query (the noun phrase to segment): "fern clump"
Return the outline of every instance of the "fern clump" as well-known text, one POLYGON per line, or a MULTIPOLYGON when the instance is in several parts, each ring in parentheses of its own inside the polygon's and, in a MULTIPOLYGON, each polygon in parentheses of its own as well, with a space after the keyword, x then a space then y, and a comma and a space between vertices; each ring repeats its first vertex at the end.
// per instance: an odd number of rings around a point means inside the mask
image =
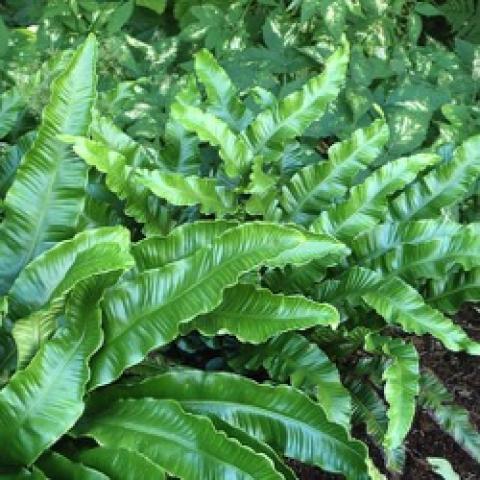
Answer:
MULTIPOLYGON (((291 480, 297 478, 286 458, 353 480, 379 479, 405 471, 406 441, 417 411, 423 410, 474 459, 480 463, 480 436, 468 415, 433 372, 423 367, 417 337, 429 336, 453 354, 480 356, 480 343, 453 317, 466 302, 480 302, 480 240, 477 209, 480 172, 479 60, 478 29, 469 19, 479 8, 472 2, 436 5, 428 2, 272 1, 161 1, 79 2, 62 5, 50 2, 38 6, 6 4, 0 26, 0 199, 0 478, 146 478, 291 480), (364 437, 354 438, 359 424, 384 458, 375 464, 364 437), (450 25, 450 34, 436 36, 429 26, 432 18, 450 25)), ((443 478, 457 478, 449 460, 429 456, 424 463, 443 478)))

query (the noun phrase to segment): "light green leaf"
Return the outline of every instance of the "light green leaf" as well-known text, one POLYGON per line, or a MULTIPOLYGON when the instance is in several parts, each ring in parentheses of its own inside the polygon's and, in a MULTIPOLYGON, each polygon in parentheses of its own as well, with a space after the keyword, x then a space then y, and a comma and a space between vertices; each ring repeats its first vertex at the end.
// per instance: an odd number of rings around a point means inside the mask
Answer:
POLYGON ((196 250, 209 245, 219 236, 226 231, 238 225, 236 221, 213 220, 215 221, 199 221, 192 223, 187 223, 173 229, 168 236, 155 236, 149 237, 137 243, 132 246, 132 254, 135 259, 136 267, 139 272, 161 267, 165 265, 189 256, 195 253, 196 250))
POLYGON ((328 106, 337 96, 345 80, 349 56, 349 45, 345 40, 342 46, 327 60, 323 73, 310 79, 301 89, 287 96, 271 107, 259 114, 247 129, 247 135, 256 153, 260 152, 267 146, 283 146, 288 141, 302 134, 312 122, 322 117, 328 106))
POLYGON ((471 421, 467 410, 453 403, 453 397, 435 375, 430 372, 422 374, 421 381, 420 404, 429 411, 433 418, 441 428, 454 438, 459 445, 463 448, 478 462, 480 462, 480 434, 471 421))
POLYGON ((438 339, 449 349, 453 351, 465 351, 471 354, 480 355, 480 344, 470 339, 463 329, 439 312, 426 304, 423 298, 416 290, 399 278, 395 277, 385 280, 379 275, 379 282, 375 288, 362 296, 365 302, 379 313, 387 322, 401 325, 404 331, 419 335, 430 334, 438 339))
POLYGON ((401 194, 390 203, 390 215, 397 220, 405 220, 415 218, 432 218, 440 214, 441 209, 455 204, 463 199, 468 193, 473 183, 480 175, 480 135, 468 138, 460 147, 455 150, 453 157, 450 161, 439 164, 423 177, 412 184, 401 194))
POLYGON ((102 292, 98 285, 83 284, 75 289, 67 306, 67 326, 61 329, 54 338, 43 345, 28 366, 14 375, 4 389, 0 393, 0 440, 3 446, 0 452, 0 463, 7 465, 28 465, 35 461, 43 452, 74 425, 84 410, 83 398, 89 375, 88 360, 101 344, 101 313, 98 302, 102 292))
POLYGON ((194 176, 184 176, 183 174, 159 171, 143 170, 135 170, 134 181, 149 189, 155 196, 162 198, 174 205, 186 206, 199 205, 202 213, 209 214, 214 213, 221 216, 225 214, 234 212, 236 208, 234 192, 223 186, 218 185, 217 179, 211 178, 205 178, 194 176))
POLYGON ((230 128, 237 132, 243 131, 251 119, 251 114, 239 98, 239 93, 227 74, 208 50, 203 49, 195 54, 195 73, 204 86, 207 95, 209 107, 209 111, 228 124, 230 128))
POLYGON ((119 447, 139 452, 162 467, 172 476, 194 480, 201 480, 219 478, 229 478, 241 480, 260 478, 267 480, 279 480, 283 477, 274 468, 273 463, 263 455, 254 452, 237 441, 229 438, 222 432, 217 432, 209 418, 186 413, 176 401, 148 398, 120 400, 105 410, 88 416, 81 427, 81 432, 96 439, 102 445, 117 448, 119 447))
POLYGON ((171 342, 178 334, 180 324, 190 321, 194 317, 212 310, 221 303, 223 290, 237 282, 240 275, 261 265, 288 263, 297 261, 299 257, 306 258, 308 254, 317 253, 319 249, 300 253, 302 245, 308 245, 311 240, 307 235, 295 229, 266 223, 246 223, 241 226, 229 229, 207 246, 197 250, 195 254, 160 268, 146 271, 129 281, 109 290, 103 303, 104 316, 103 323, 105 338, 103 347, 93 360, 92 386, 103 385, 118 377, 125 368, 141 361, 149 351, 171 342))
POLYGON ((389 137, 388 128, 383 119, 379 119, 366 128, 356 130, 349 139, 335 144, 328 149, 329 160, 306 166, 297 172, 282 189, 282 206, 285 211, 285 218, 295 222, 305 224, 320 214, 321 210, 328 207, 335 201, 344 196, 353 183, 357 174, 363 169, 368 166, 379 156, 389 137))
POLYGON ((431 457, 427 457, 427 460, 431 467, 434 472, 445 480, 461 480, 461 477, 454 471, 452 466, 447 460, 443 458, 431 457))
POLYGON ((209 143, 214 146, 219 147, 219 154, 225 164, 225 170, 228 176, 235 177, 245 173, 253 158, 253 154, 249 146, 242 136, 237 136, 222 119, 221 120, 211 113, 205 112, 197 107, 177 102, 172 105, 171 112, 173 119, 180 123, 187 131, 196 133, 201 140, 209 143))
POLYGON ((240 341, 257 344, 262 343, 274 336, 286 331, 307 329, 316 325, 330 326, 335 329, 339 322, 339 316, 335 308, 327 304, 320 304, 300 296, 287 296, 279 294, 276 295, 265 289, 258 289, 248 284, 240 284, 225 291, 222 303, 213 311, 194 320, 190 326, 198 330, 203 334, 213 336, 220 334, 228 334, 236 336, 240 341))
POLYGON ((22 268, 37 255, 50 248, 57 242, 67 239, 73 234, 77 220, 83 207, 87 174, 86 166, 71 153, 71 149, 57 138, 58 134, 86 135, 90 121, 96 82, 95 68, 96 54, 96 42, 94 36, 89 36, 85 43, 78 49, 65 70, 52 84, 50 100, 44 110, 37 137, 21 163, 5 201, 5 219, 0 228, 0 294, 6 293, 22 268))
POLYGON ((390 357, 391 361, 383 372, 383 379, 385 383, 385 397, 390 406, 387 411, 388 425, 384 440, 384 444, 387 450, 394 450, 401 446, 411 427, 415 413, 416 397, 419 392, 419 357, 414 345, 395 339, 378 335, 369 335, 366 339, 365 344, 366 350, 373 353, 382 353, 390 357))
POLYGON ((252 370, 263 366, 274 380, 283 383, 290 380, 291 385, 298 388, 315 397, 324 411, 329 421, 336 423, 348 428, 350 423, 351 407, 350 395, 342 384, 338 371, 335 365, 319 347, 299 334, 291 332, 272 339, 266 344, 253 349, 249 349, 243 354, 233 360, 235 366, 252 370))
POLYGON ((344 201, 332 207, 323 213, 312 225, 313 231, 328 233, 344 240, 351 240, 357 235, 369 230, 383 219, 387 211, 387 198, 415 179, 416 174, 440 160, 438 156, 431 154, 418 154, 413 156, 401 158, 386 164, 377 170, 362 183, 352 188, 349 197, 344 201))

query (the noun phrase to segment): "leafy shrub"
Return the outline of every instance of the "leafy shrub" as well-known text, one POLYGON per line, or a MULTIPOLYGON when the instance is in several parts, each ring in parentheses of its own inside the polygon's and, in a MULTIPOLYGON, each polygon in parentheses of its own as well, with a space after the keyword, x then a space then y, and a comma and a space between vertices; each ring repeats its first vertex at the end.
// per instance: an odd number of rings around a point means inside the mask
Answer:
MULTIPOLYGON (((473 457, 480 461, 480 437, 462 409, 432 372, 422 370, 414 336, 430 334, 449 350, 478 356, 480 347, 451 317, 465 302, 480 301, 480 241, 476 210, 480 172, 479 67, 478 25, 464 21, 476 4, 436 5, 424 2, 332 1, 184 2, 75 2, 6 2, 0 36, 9 48, 0 50, 2 94, 0 108, 2 222, 0 226, 0 285, 2 321, 0 332, 0 469, 4 478, 81 478, 296 479, 283 456, 356 480, 383 478, 384 465, 374 465, 365 444, 351 436, 352 427, 360 423, 384 454, 388 471, 403 471, 405 442, 417 408, 422 408, 473 457), (450 22, 453 37, 435 39, 427 27, 432 18, 450 22)), ((445 459, 429 458, 432 468, 444 476, 453 470, 445 459)))

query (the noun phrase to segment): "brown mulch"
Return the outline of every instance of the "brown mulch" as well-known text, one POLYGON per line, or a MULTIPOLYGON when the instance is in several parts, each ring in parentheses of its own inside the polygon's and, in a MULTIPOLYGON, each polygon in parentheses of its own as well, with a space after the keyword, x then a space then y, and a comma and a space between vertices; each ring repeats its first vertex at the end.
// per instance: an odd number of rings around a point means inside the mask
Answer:
MULTIPOLYGON (((432 473, 425 458, 430 456, 447 458, 463 480, 480 480, 480 465, 461 449, 452 438, 441 430, 427 414, 419 411, 407 440, 407 456, 404 474, 400 476, 389 475, 388 478, 394 480, 439 480, 440 477, 432 473)), ((423 368, 428 368, 434 372, 454 395, 457 403, 469 411, 472 422, 480 429, 480 362, 478 358, 461 353, 454 353, 446 351, 440 344, 430 337, 415 338, 415 344, 419 352, 423 368)), ((466 306, 457 316, 456 320, 475 340, 480 341, 480 314, 472 306, 466 306)), ((301 480, 336 480, 344 477, 324 473, 317 469, 306 466, 294 461, 288 461, 290 465, 301 480)), ((361 432, 357 437, 369 443, 372 457, 378 465, 381 465, 380 455, 361 432)))

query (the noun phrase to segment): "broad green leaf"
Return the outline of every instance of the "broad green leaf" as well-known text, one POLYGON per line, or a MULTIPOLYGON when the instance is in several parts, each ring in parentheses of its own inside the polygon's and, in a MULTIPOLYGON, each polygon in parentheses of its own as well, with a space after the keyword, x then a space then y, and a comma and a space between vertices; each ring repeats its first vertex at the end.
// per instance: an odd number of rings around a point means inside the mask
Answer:
POLYGON ((74 290, 66 309, 67 325, 60 330, 54 338, 43 345, 28 366, 15 374, 4 389, 0 391, 0 440, 3 446, 0 452, 0 463, 6 465, 28 465, 35 461, 43 452, 74 425, 84 410, 83 398, 89 375, 88 360, 101 344, 101 313, 98 302, 102 292, 98 285, 81 284, 74 290))
POLYGON ((282 474, 285 480, 298 480, 291 468, 286 465, 280 455, 268 445, 258 440, 239 428, 237 428, 217 417, 210 417, 216 429, 225 432, 228 437, 238 440, 243 445, 252 449, 255 453, 267 456, 274 464, 275 469, 282 474))
POLYGON ((90 121, 96 81, 95 69, 96 53, 96 42, 94 36, 89 36, 85 43, 78 49, 65 70, 52 84, 50 100, 44 110, 37 136, 31 148, 25 155, 5 200, 5 219, 0 228, 0 294, 6 293, 22 268, 37 255, 50 248, 56 243, 71 237, 83 206, 87 172, 86 166, 73 155, 70 148, 57 138, 58 134, 86 135, 90 121))
POLYGON ((328 106, 337 96, 345 80, 349 57, 349 45, 345 40, 342 46, 326 61, 323 73, 310 79, 300 90, 292 93, 259 114, 249 126, 246 133, 256 153, 260 152, 267 146, 273 147, 282 146, 288 141, 302 134, 312 122, 322 117, 328 106))
POLYGON ((321 210, 328 207, 335 201, 343 197, 352 185, 358 173, 369 165, 379 156, 389 137, 389 132, 384 120, 379 118, 368 127, 356 130, 351 137, 330 147, 328 151, 329 160, 306 166, 297 172, 282 189, 282 206, 285 211, 285 218, 301 224, 307 223, 320 214, 321 210))
POLYGON ((380 279, 375 288, 362 296, 366 303, 373 308, 389 323, 399 324, 404 331, 418 335, 429 334, 435 337, 443 343, 445 347, 453 351, 465 351, 474 355, 480 355, 480 344, 470 339, 463 329, 438 311, 428 306, 423 298, 416 290, 399 278, 395 277, 382 281, 380 274, 380 279))
POLYGON ((26 316, 46 306, 51 302, 67 293, 79 282, 92 276, 133 266, 133 258, 129 255, 130 241, 130 233, 125 227, 106 227, 78 233, 73 239, 61 242, 48 251, 39 256, 23 270, 11 288, 9 295, 9 314, 14 319, 26 316))
POLYGON ((18 364, 21 368, 28 362, 41 345, 57 328, 57 318, 62 311, 64 298, 78 283, 89 278, 111 272, 121 272, 133 266, 134 260, 128 251, 130 244, 130 232, 122 227, 107 227, 95 230, 88 230, 79 234, 71 240, 64 241, 38 257, 25 268, 15 282, 10 293, 10 317, 14 319, 24 317, 14 322, 13 335, 17 346, 18 364))
POLYGON ((173 119, 180 123, 187 131, 196 133, 201 140, 219 148, 219 154, 225 164, 225 170, 228 176, 235 177, 245 173, 253 158, 253 154, 249 146, 242 136, 237 136, 224 121, 211 114, 191 105, 175 102, 172 106, 171 112, 173 119))
POLYGON ((413 180, 419 172, 439 161, 439 157, 432 154, 419 154, 409 157, 401 158, 386 164, 367 177, 364 182, 352 188, 347 199, 323 212, 321 216, 312 225, 313 231, 329 233, 343 240, 350 240, 359 234, 369 230, 383 219, 387 211, 387 198, 413 180))
MULTIPOLYGON (((123 154, 102 142, 82 137, 68 136, 63 136, 62 140, 69 143, 73 143, 73 148, 76 154, 88 164, 105 174, 105 183, 109 190, 117 195, 120 199, 125 201, 125 213, 144 225, 156 221, 158 215, 157 204, 161 201, 152 195, 148 189, 137 182, 133 181, 134 168, 128 162, 135 162, 136 156, 130 157, 123 154)), ((144 167, 146 159, 142 157, 140 164, 144 167)), ((115 140, 119 140, 116 135, 115 140)))
POLYGON ((0 139, 4 138, 12 129, 15 125, 22 111, 26 105, 26 98, 21 93, 18 88, 13 88, 4 92, 0 96, 0 139))
POLYGON ((419 400, 422 407, 426 408, 440 427, 455 439, 458 444, 462 447, 478 462, 480 462, 480 434, 471 421, 467 410, 453 403, 453 397, 435 375, 429 372, 422 373, 421 382, 421 387, 419 400))
POLYGON ((137 480, 139 472, 147 479, 164 480, 165 476, 163 469, 146 457, 140 453, 115 446, 114 448, 102 447, 97 447, 92 449, 84 450, 77 454, 78 460, 85 465, 90 467, 105 474, 112 480, 137 480))
POLYGON ((151 398, 119 400, 105 410, 88 416, 81 426, 81 432, 96 439, 100 444, 108 447, 121 448, 138 452, 163 468, 172 476, 194 480, 225 478, 244 480, 259 478, 267 480, 279 480, 283 477, 275 469, 272 462, 263 455, 254 452, 237 441, 229 438, 222 432, 216 431, 212 423, 208 418, 187 413, 173 400, 162 400, 151 398))
POLYGON ((225 214, 234 212, 236 208, 236 201, 234 193, 226 187, 219 185, 216 179, 212 178, 205 178, 194 176, 184 176, 183 174, 159 171, 137 170, 135 173, 135 181, 147 188, 156 196, 165 200, 174 205, 186 206, 199 205, 201 212, 207 214, 215 213, 220 216, 225 214))
POLYGON ((390 406, 387 411, 388 425, 384 440, 384 444, 387 450, 394 450, 402 445, 405 438, 409 431, 412 424, 415 412, 416 398, 419 392, 419 357, 414 345, 395 339, 378 335, 369 335, 366 339, 365 346, 367 351, 374 353, 382 353, 390 357, 391 361, 383 372, 383 379, 385 383, 385 397, 390 406))
POLYGON ((339 322, 339 316, 335 308, 327 304, 320 304, 300 296, 287 296, 279 294, 274 294, 265 289, 257 289, 250 285, 240 284, 225 291, 222 303, 213 311, 194 320, 191 326, 198 330, 203 334, 213 336, 220 334, 228 334, 233 335, 241 341, 257 344, 262 343, 274 336, 287 331, 306 329, 318 325, 329 326, 336 328, 339 322))
POLYGON ((208 50, 204 49, 195 54, 195 73, 205 88, 209 106, 209 111, 228 124, 230 128, 237 132, 243 131, 251 119, 251 114, 239 98, 239 93, 227 74, 208 50))
POLYGON ((461 228, 460 224, 445 218, 435 219, 400 222, 388 222, 377 226, 355 238, 355 241, 352 245, 352 249, 356 257, 361 264, 372 268, 381 267, 382 262, 377 259, 385 255, 387 256, 405 244, 414 245, 438 240, 444 237, 451 237, 459 232, 461 228))
MULTIPOLYGON (((437 235, 437 238, 427 238, 423 242, 419 237, 417 242, 403 243, 385 253, 373 262, 371 266, 377 270, 385 272, 389 276, 394 275, 409 279, 430 278, 445 278, 454 265, 461 265, 463 269, 468 270, 480 266, 480 239, 477 232, 467 226, 459 228, 455 233, 455 227, 449 232, 444 228, 444 235, 437 235)), ((418 230, 422 231, 423 223, 418 230)))
POLYGON ((162 156, 167 167, 172 171, 188 175, 198 175, 200 166, 200 158, 198 148, 198 138, 188 132, 177 122, 170 120, 166 122, 165 131, 165 147, 162 151, 162 156))
MULTIPOLYGON (((109 290, 103 303, 105 340, 102 348, 93 360, 91 387, 102 385, 118 377, 125 368, 141 361, 149 351, 171 342, 178 334, 180 325, 191 320, 196 316, 211 311, 221 303, 223 290, 236 283, 241 274, 263 265, 278 265, 290 263, 318 254, 318 249, 309 248, 302 253, 302 245, 308 246, 312 243, 311 234, 305 234, 296 229, 265 223, 248 223, 226 231, 209 245, 197 250, 195 254, 159 268, 146 271, 129 281, 109 290)), ((327 243, 320 241, 320 245, 327 243)))
POLYGON ((243 354, 233 360, 233 365, 252 370, 264 366, 273 380, 284 383, 289 379, 292 386, 299 388, 315 397, 324 411, 329 421, 342 425, 348 429, 350 423, 351 407, 350 395, 342 384, 338 371, 335 365, 319 347, 299 334, 292 332, 273 339, 266 344, 253 349, 249 349, 243 354))
POLYGON ((44 454, 36 461, 36 465, 40 468, 42 472, 48 476, 48 478, 53 478, 57 480, 107 480, 110 478, 100 472, 79 463, 74 462, 62 455, 56 452, 49 451, 44 454))
POLYGON ((475 268, 467 272, 460 271, 456 273, 451 274, 444 278, 432 281, 428 284, 427 297, 428 303, 434 307, 442 311, 450 314, 454 314, 460 309, 462 305, 468 302, 476 302, 480 301, 480 268, 475 268))
POLYGON ((461 480, 461 478, 453 469, 449 461, 443 458, 431 457, 427 457, 427 460, 431 467, 434 472, 445 480, 461 480))
POLYGON ((112 398, 149 396, 155 398, 176 399, 187 411, 217 417, 268 444, 285 456, 318 466, 328 471, 342 473, 346 478, 358 480, 368 479, 366 460, 367 452, 363 444, 350 438, 347 432, 342 426, 329 422, 320 406, 293 387, 262 385, 243 377, 226 373, 209 373, 188 370, 169 373, 150 378, 133 386, 120 386, 105 390, 96 396, 93 408, 100 408, 111 403, 112 398))
POLYGON ((468 139, 459 147, 455 150, 452 160, 439 164, 423 177, 412 184, 401 194, 390 203, 390 215, 397 220, 406 220, 414 218, 432 218, 440 214, 441 209, 452 205, 462 200, 469 192, 473 182, 480 176, 480 134, 468 139))
POLYGON ((132 254, 135 259, 136 267, 139 272, 156 268, 158 268, 191 255, 200 248, 210 245, 219 236, 224 232, 238 225, 236 221, 232 221, 214 220, 216 221, 200 221, 192 223, 186 223, 176 228, 167 236, 153 236, 145 239, 137 243, 132 246, 132 254))

